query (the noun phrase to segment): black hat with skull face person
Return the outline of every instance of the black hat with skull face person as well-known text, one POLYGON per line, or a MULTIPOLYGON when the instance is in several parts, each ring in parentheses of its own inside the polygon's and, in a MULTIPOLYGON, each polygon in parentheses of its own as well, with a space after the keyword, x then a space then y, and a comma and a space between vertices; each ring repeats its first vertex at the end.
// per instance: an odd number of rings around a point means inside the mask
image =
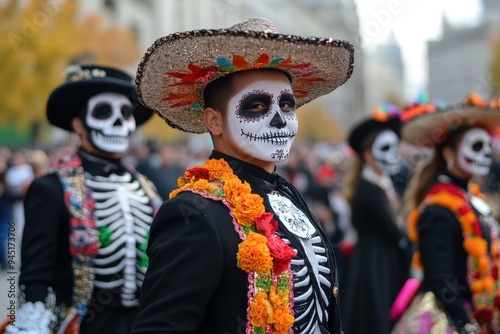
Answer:
POLYGON ((93 65, 73 65, 66 70, 66 82, 54 90, 48 100, 46 112, 48 120, 52 125, 71 132, 74 131, 72 124, 73 118, 79 117, 84 125, 88 135, 88 141, 95 147, 101 151, 112 154, 123 153, 128 149, 131 134, 152 116, 153 112, 136 101, 135 88, 132 77, 122 71, 115 68, 93 65))
POLYGON ((363 161, 364 150, 370 149, 376 166, 382 171, 389 175, 395 174, 399 171, 400 165, 399 148, 398 150, 401 124, 400 115, 400 111, 398 107, 389 103, 383 103, 375 107, 371 116, 364 119, 354 126, 349 135, 348 142, 351 147, 363 161), (367 142, 371 144, 367 148, 367 142))

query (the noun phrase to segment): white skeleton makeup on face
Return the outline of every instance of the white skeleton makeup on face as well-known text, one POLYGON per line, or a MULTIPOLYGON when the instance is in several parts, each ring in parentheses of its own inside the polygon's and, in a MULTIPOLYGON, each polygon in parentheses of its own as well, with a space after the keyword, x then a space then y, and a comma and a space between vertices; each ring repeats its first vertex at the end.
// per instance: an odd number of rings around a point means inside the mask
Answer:
POLYGON ((484 176, 488 174, 492 163, 492 159, 491 155, 492 151, 491 144, 491 138, 487 131, 481 128, 473 128, 466 131, 458 147, 458 163, 461 169, 474 176, 484 176))
POLYGON ((270 162, 277 162, 286 160, 298 128, 298 120, 296 114, 296 104, 290 84, 281 81, 257 80, 245 86, 232 97, 228 104, 227 115, 227 123, 229 127, 229 133, 236 146, 242 151, 251 156, 260 160, 270 162))
POLYGON ((390 175, 396 174, 400 168, 400 163, 398 144, 399 146, 399 139, 395 132, 388 130, 383 130, 376 138, 371 148, 371 150, 376 166, 386 173, 390 175))
POLYGON ((93 146, 107 153, 122 153, 126 151, 128 147, 131 134, 136 130, 136 123, 133 114, 133 107, 131 101, 125 95, 116 93, 103 93, 94 96, 89 99, 85 120, 85 124, 89 135, 89 140, 93 146))

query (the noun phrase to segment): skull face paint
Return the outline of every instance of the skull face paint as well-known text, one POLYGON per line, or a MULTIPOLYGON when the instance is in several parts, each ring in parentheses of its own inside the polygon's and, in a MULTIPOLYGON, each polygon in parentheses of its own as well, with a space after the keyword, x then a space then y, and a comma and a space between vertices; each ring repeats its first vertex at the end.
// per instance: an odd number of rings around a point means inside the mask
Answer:
POLYGON ((283 81, 274 81, 262 79, 246 85, 231 98, 228 104, 227 115, 227 122, 231 138, 238 149, 256 159, 269 162, 277 162, 286 160, 298 128, 298 120, 296 114, 296 104, 290 84, 283 81))
POLYGON ((97 148, 108 153, 122 153, 126 151, 129 145, 130 135, 136 130, 136 123, 133 114, 133 107, 131 101, 124 95, 116 93, 103 93, 94 96, 89 99, 85 120, 85 124, 89 135, 89 141, 97 148))
POLYGON ((398 145, 399 145, 399 139, 395 132, 388 130, 383 130, 376 138, 371 148, 371 151, 375 161, 375 163, 381 170, 390 175, 396 174, 400 169, 400 161, 398 145))
POLYGON ((473 128, 466 131, 458 147, 458 166, 468 173, 474 176, 484 176, 488 174, 492 163, 492 159, 491 155, 492 151, 491 144, 491 138, 487 131, 481 128, 473 128))

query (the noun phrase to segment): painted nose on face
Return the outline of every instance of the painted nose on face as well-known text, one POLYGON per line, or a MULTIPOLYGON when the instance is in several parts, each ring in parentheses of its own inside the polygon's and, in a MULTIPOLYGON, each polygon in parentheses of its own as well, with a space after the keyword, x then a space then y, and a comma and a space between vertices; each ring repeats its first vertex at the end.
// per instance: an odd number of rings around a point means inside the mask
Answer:
POLYGON ((114 123, 113 126, 122 126, 123 122, 122 124, 122 120, 121 117, 118 117, 114 123))
POLYGON ((275 127, 279 129, 280 129, 286 126, 286 121, 282 114, 278 111, 276 113, 271 120, 270 125, 271 127, 275 127))

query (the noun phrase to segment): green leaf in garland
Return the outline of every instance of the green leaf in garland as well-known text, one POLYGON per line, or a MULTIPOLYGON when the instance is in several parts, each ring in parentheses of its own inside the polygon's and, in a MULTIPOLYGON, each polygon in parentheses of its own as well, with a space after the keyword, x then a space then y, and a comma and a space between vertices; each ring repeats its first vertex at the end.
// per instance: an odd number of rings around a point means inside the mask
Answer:
POLYGON ((149 264, 149 260, 148 256, 144 253, 142 253, 140 257, 139 266, 142 268, 147 268, 149 264))
POLYGON ((277 286, 278 292, 286 291, 290 289, 290 283, 288 277, 285 275, 280 275, 278 278, 277 286))
POLYGON ((254 329, 254 334, 265 334, 265 330, 263 328, 257 327, 255 328, 254 329))
POLYGON ((260 278, 256 280, 256 286, 261 289, 265 291, 269 291, 272 285, 272 281, 271 278, 260 278))
POLYGON ((107 247, 112 243, 111 236, 113 232, 111 230, 104 226, 101 226, 98 228, 99 232, 99 240, 102 246, 103 247, 107 247))
POLYGON ((226 195, 222 189, 217 189, 214 191, 214 195, 218 197, 225 197, 226 195))

